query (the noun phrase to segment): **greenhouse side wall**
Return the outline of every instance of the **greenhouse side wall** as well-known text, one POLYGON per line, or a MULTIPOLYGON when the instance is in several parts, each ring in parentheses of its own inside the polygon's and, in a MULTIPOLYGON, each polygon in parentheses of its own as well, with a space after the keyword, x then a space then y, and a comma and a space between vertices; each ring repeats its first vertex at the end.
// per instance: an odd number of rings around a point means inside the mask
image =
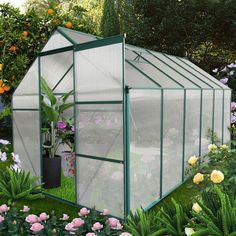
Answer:
POLYGON ((39 130, 39 109, 38 76, 38 59, 36 59, 24 78, 21 83, 16 90, 13 96, 12 104, 13 112, 13 134, 14 152, 20 155, 21 163, 23 169, 31 172, 31 174, 36 176, 40 176, 40 150, 39 139, 40 135, 39 130))

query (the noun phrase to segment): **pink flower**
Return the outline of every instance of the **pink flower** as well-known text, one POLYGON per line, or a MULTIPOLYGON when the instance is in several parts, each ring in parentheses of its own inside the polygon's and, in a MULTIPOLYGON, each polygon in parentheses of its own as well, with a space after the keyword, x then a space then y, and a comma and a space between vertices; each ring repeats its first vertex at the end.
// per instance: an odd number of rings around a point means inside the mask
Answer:
POLYGON ((82 208, 79 213, 80 216, 85 216, 89 214, 90 212, 91 211, 86 208, 82 208))
POLYGON ((49 219, 49 215, 48 215, 44 212, 40 214, 39 219, 42 221, 47 221, 45 220, 49 219))
POLYGON ((61 218, 60 219, 64 221, 66 221, 70 218, 69 217, 67 214, 63 214, 63 217, 61 218))
POLYGON ((21 211, 25 213, 29 212, 30 208, 27 206, 23 206, 23 209, 21 211))
POLYGON ((96 236, 96 234, 94 233, 87 233, 86 236, 96 236))
POLYGON ((83 225, 85 223, 84 220, 83 220, 79 218, 76 218, 72 220, 72 222, 74 226, 75 227, 79 227, 83 225))
POLYGON ((74 229, 74 224, 72 223, 68 223, 65 227, 66 230, 69 231, 76 231, 75 227, 74 229))
POLYGON ((12 152, 12 159, 15 163, 20 164, 21 162, 18 154, 16 154, 12 152))
POLYGON ((4 217, 0 215, 0 224, 6 219, 4 217))
POLYGON ((33 223, 30 229, 34 232, 38 232, 42 230, 43 228, 44 230, 44 226, 42 224, 38 223, 34 223, 34 225, 33 223))
POLYGON ((114 218, 109 218, 108 221, 108 223, 111 229, 115 229, 119 230, 123 228, 123 227, 119 221, 118 219, 114 218))
POLYGON ((221 79, 220 78, 220 82, 224 83, 222 84, 227 84, 228 80, 228 79, 229 78, 225 77, 221 79))
POLYGON ((231 110, 235 110, 236 108, 236 102, 231 102, 231 110))
POLYGON ((38 223, 39 220, 37 216, 33 214, 31 214, 27 216, 25 220, 27 221, 25 222, 28 222, 30 224, 38 223))
POLYGON ((105 216, 105 215, 109 215, 110 213, 110 211, 108 209, 104 209, 102 213, 101 214, 105 216))
POLYGON ((75 132, 75 127, 73 125, 71 128, 72 133, 73 132, 75 132))
POLYGON ((4 213, 8 211, 9 211, 10 208, 5 204, 4 204, 0 206, 0 213, 4 213))
POLYGON ((131 236, 133 235, 127 232, 124 232, 119 235, 120 236, 131 236))
POLYGON ((92 229, 93 231, 100 230, 103 228, 103 225, 98 222, 96 222, 95 224, 94 222, 92 229))
POLYGON ((66 127, 66 123, 62 121, 58 121, 60 122, 57 122, 57 128, 60 129, 65 129, 66 127))

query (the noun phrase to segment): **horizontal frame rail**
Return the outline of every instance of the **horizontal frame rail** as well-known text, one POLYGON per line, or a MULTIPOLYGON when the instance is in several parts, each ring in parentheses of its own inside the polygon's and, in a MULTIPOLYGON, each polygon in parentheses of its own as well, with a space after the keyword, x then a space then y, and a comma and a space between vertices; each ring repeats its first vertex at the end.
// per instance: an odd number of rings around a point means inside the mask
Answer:
POLYGON ((119 101, 121 100, 117 101, 78 101, 75 103, 81 105, 92 104, 123 104, 123 101, 119 101))
POLYGON ((102 161, 112 162, 115 163, 124 164, 124 161, 123 160, 119 160, 110 158, 101 157, 88 155, 82 154, 76 154, 76 156, 84 158, 92 159, 102 161))

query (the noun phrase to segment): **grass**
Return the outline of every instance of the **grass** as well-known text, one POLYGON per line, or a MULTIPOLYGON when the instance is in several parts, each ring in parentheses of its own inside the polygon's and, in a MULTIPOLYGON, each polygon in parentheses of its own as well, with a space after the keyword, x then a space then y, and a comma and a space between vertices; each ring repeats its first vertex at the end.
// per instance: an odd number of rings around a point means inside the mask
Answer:
POLYGON ((69 201, 74 202, 75 202, 75 178, 73 177, 65 177, 63 173, 61 175, 61 186, 57 188, 49 189, 44 189, 44 192, 69 201))

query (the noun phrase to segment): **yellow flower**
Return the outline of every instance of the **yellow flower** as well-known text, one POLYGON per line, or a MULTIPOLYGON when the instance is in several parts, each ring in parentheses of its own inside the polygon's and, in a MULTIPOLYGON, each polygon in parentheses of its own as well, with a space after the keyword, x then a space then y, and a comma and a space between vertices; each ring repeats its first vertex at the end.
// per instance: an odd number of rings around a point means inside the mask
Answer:
POLYGON ((217 150, 218 149, 216 145, 214 144, 210 144, 208 147, 209 152, 215 153, 217 150))
POLYGON ((213 170, 210 176, 211 181, 214 183, 221 183, 224 179, 224 175, 221 171, 215 170, 213 170))
POLYGON ((224 145, 221 145, 220 149, 223 151, 227 151, 228 150, 228 146, 226 144, 222 144, 224 145))
POLYGON ((196 212, 196 213, 200 213, 198 212, 202 211, 202 209, 198 203, 194 203, 192 207, 192 210, 196 212))
POLYGON ((191 156, 188 161, 188 164, 191 166, 195 166, 197 161, 199 158, 195 156, 191 156))
POLYGON ((3 71, 3 66, 5 65, 1 64, 0 65, 0 72, 3 71))
POLYGON ((193 183, 198 184, 200 184, 204 179, 204 175, 200 173, 198 173, 194 176, 193 181, 193 183))

